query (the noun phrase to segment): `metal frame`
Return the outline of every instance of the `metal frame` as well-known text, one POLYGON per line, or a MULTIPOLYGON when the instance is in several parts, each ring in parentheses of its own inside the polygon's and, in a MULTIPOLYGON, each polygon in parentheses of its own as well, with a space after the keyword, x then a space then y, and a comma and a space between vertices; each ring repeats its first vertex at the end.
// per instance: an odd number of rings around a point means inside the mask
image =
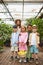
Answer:
POLYGON ((6 5, 3 0, 1 0, 1 1, 9 14, 14 22, 14 19, 11 14, 7 7, 6 6, 6 5))
MULTIPOLYGON (((42 0, 38 1, 34 1, 36 0, 32 1, 26 1, 24 0, 24 3, 43 3, 43 0, 41 1, 42 0)), ((3 2, 8 3, 23 3, 23 1, 6 1, 6 0, 3 2)), ((2 3, 1 0, 0 3, 2 3)))
MULTIPOLYGON (((11 1, 12 4, 12 2, 15 3, 22 3, 23 7, 22 8, 22 19, 23 21, 24 13, 24 3, 34 3, 34 2, 26 1, 22 0, 24 1, 13 1, 15 2, 11 1)), ((2 12, 3 13, 9 13, 9 15, 10 15, 12 20, 14 21, 13 15, 12 17, 10 10, 9 12, 9 10, 6 5, 7 2, 8 4, 7 0, 6 2, 2 0, 0 2, 1 3, 2 3, 7 11, 8 12, 2 12)), ((42 11, 43 7, 39 10, 40 11, 36 13, 38 13, 37 16, 34 17, 37 18, 37 17, 41 11, 42 11)), ((40 3, 43 3, 43 1, 41 2, 40 0, 40 3)), ((27 12, 30 13, 32 12, 27 12)), ((39 3, 38 1, 37 3, 39 3)), ((35 3, 36 3, 37 2, 35 2, 35 3)), ((1 13, 1 12, 0 12, 0 13, 1 13)))
POLYGON ((39 15, 43 8, 43 5, 42 7, 39 11, 36 17, 35 17, 36 19, 38 15, 39 15))

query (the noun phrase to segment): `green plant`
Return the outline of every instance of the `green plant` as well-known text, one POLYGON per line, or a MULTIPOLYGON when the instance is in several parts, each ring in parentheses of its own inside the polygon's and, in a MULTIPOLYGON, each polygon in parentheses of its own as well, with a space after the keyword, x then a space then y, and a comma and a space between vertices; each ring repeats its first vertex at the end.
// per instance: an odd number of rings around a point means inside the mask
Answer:
POLYGON ((10 38, 12 31, 12 26, 4 23, 2 21, 0 24, 0 46, 3 46, 5 41, 10 38))
POLYGON ((31 19, 26 19, 27 23, 26 21, 26 25, 30 24, 34 25, 35 23, 37 25, 39 34, 40 34, 40 38, 43 39, 43 19, 37 18, 29 18, 31 19))

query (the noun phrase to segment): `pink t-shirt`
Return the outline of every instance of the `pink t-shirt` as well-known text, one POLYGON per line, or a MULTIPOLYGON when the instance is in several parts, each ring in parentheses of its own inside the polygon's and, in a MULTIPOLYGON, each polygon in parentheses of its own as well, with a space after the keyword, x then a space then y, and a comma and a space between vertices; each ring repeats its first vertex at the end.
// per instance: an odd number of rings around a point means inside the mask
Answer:
POLYGON ((19 36, 19 50, 27 50, 27 45, 26 44, 28 37, 28 33, 26 32, 22 33, 22 31, 19 36))

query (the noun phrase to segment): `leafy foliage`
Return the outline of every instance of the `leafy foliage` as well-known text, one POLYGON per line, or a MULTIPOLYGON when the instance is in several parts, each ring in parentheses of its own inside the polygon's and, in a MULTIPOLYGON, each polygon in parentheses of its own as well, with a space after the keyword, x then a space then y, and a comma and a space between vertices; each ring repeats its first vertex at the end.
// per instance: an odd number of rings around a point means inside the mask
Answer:
POLYGON ((43 19, 37 18, 29 18, 31 19, 26 19, 27 23, 26 21, 26 25, 31 24, 33 25, 36 24, 38 28, 38 31, 40 34, 41 39, 43 39, 43 19))
POLYGON ((9 25, 4 23, 0 23, 0 45, 4 45, 3 44, 6 40, 10 38, 12 31, 12 26, 9 25))

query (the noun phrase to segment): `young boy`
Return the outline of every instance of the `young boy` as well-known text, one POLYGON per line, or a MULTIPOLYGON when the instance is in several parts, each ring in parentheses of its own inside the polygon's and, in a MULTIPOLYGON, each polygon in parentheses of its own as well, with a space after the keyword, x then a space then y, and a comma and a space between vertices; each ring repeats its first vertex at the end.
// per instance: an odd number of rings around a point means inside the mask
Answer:
POLYGON ((26 59, 27 63, 30 59, 31 61, 32 54, 30 52, 29 41, 28 42, 30 33, 32 33, 32 25, 30 23, 27 27, 28 36, 27 45, 28 49, 26 57, 26 59))
POLYGON ((17 26, 15 24, 13 27, 13 32, 11 36, 11 58, 13 61, 14 57, 17 58, 18 47, 18 43, 19 33, 17 31, 17 26))
MULTIPOLYGON (((36 59, 37 61, 38 59, 38 49, 40 41, 39 43, 39 37, 37 33, 37 26, 35 25, 33 25, 32 29, 32 33, 30 34, 29 39, 30 50, 32 54, 32 60, 36 59)), ((36 61, 36 63, 37 63, 37 62, 36 61)))

